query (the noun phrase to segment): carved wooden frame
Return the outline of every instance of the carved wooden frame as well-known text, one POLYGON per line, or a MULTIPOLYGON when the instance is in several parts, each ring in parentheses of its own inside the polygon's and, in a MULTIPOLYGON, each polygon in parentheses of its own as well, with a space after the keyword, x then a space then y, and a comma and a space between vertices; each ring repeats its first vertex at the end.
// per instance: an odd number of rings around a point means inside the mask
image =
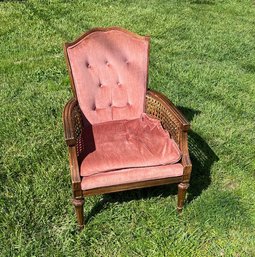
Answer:
POLYGON ((117 29, 125 32, 137 37, 142 38, 140 36, 128 31, 115 27, 104 29, 100 28, 94 29, 86 33, 71 44, 65 44, 65 54, 71 80, 71 84, 74 96, 65 106, 63 113, 63 119, 65 139, 68 146, 70 168, 73 194, 73 204, 75 207, 77 217, 80 228, 84 228, 84 217, 83 212, 84 196, 94 195, 135 189, 155 186, 176 183, 178 183, 178 198, 177 209, 180 213, 182 210, 186 193, 189 183, 192 167, 191 161, 189 156, 188 143, 188 137, 187 133, 190 127, 189 123, 181 113, 167 97, 160 93, 153 90, 147 90, 145 106, 145 112, 151 116, 160 120, 163 127, 167 130, 178 145, 182 153, 182 157, 180 161, 183 166, 183 176, 173 177, 132 183, 98 188, 87 190, 82 190, 81 185, 81 180, 78 162, 79 148, 80 141, 83 128, 82 115, 77 99, 69 62, 66 52, 66 46, 76 43, 87 35, 95 31, 103 31, 113 29, 117 29))

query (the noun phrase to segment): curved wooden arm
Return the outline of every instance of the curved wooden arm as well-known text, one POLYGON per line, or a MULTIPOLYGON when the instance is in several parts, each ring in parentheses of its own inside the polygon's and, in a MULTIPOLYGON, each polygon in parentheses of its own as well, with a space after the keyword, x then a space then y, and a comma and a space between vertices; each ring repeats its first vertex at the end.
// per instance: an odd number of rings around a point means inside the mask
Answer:
POLYGON ((183 182, 189 182, 192 166, 189 154, 188 145, 188 136, 187 132, 190 127, 189 123, 181 113, 167 97, 160 93, 153 90, 148 90, 146 96, 146 113, 151 115, 160 120, 164 128, 168 130, 170 134, 179 146, 182 153, 182 157, 181 162, 183 166, 184 170, 183 177, 183 182))
POLYGON ((82 120, 81 113, 78 102, 75 98, 70 99, 65 106, 63 113, 63 120, 64 128, 65 140, 68 146, 72 146, 76 145, 77 141, 77 139, 79 136, 83 128, 83 124, 82 120))
POLYGON ((77 104, 77 100, 73 98, 66 103, 66 104, 64 108, 63 115, 63 120, 64 132, 65 140, 68 146, 74 146, 76 143, 75 128, 75 124, 73 124, 73 117, 72 113, 74 109, 74 108, 77 104))
POLYGON ((81 113, 79 108, 78 101, 74 98, 72 98, 72 99, 68 101, 64 108, 63 115, 63 120, 65 140, 68 146, 69 157, 70 169, 72 184, 74 197, 77 197, 82 196, 81 183, 77 154, 77 146, 78 138, 83 128, 83 126, 81 118, 81 113))
POLYGON ((181 141, 180 145, 180 149, 182 153, 182 157, 181 162, 184 168, 183 175, 183 182, 188 182, 190 178, 192 168, 192 164, 190 159, 188 147, 188 133, 186 132, 182 132, 181 138, 180 141, 181 141))
POLYGON ((72 182, 72 186, 74 197, 82 196, 81 183, 81 179, 80 175, 78 162, 77 158, 76 147, 74 146, 70 147, 68 147, 69 156, 70 170, 71 178, 72 182))

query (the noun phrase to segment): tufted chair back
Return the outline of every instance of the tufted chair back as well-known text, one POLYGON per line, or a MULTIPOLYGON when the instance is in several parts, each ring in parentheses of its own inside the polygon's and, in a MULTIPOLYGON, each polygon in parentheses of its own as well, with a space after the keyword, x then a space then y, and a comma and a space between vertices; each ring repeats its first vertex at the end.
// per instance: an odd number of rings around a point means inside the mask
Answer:
POLYGON ((105 29, 94 29, 85 34, 74 42, 65 44, 65 53, 72 85, 72 89, 74 94, 77 98, 81 109, 86 118, 91 124, 95 124, 113 120, 134 119, 139 117, 144 110, 144 103, 147 86, 148 66, 149 38, 140 36, 119 28, 109 28, 105 29))

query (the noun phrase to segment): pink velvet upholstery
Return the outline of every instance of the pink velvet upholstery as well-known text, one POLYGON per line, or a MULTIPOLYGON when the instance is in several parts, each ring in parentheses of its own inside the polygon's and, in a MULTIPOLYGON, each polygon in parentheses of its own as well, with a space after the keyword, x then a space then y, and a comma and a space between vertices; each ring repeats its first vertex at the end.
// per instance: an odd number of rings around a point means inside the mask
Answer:
POLYGON ((81 176, 89 176, 95 174, 118 169, 131 168, 145 167, 163 165, 175 163, 179 161, 181 157, 180 151, 174 140, 170 138, 168 132, 163 129, 160 122, 147 116, 144 112, 139 119, 128 120, 112 121, 93 125, 92 128, 88 128, 85 132, 84 142, 87 150, 83 155, 80 168, 81 172, 81 176))
POLYGON ((173 164, 161 166, 153 167, 137 168, 125 169, 113 171, 105 172, 94 175, 87 177, 83 177, 81 185, 82 190, 87 190, 97 188, 117 185, 126 184, 134 182, 144 181, 174 177, 183 176, 183 166, 179 163, 173 164))
POLYGON ((114 120, 132 119, 139 118, 144 109, 144 104, 147 82, 148 51, 149 41, 144 37, 140 37, 115 29, 104 31, 96 31, 89 34, 80 40, 75 44, 67 47, 67 52, 72 75, 79 104, 82 111, 90 123, 93 124, 114 120))

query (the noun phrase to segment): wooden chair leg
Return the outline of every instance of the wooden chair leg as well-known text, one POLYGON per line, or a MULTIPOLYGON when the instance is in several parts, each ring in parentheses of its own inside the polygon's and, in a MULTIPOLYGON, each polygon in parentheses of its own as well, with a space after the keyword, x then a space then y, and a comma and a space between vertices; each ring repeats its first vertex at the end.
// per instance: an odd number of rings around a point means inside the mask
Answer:
POLYGON ((185 199, 187 188, 188 190, 189 184, 190 183, 185 183, 181 182, 183 183, 178 184, 178 199, 177 210, 180 214, 182 211, 185 199))
POLYGON ((77 218, 77 219, 79 226, 79 227, 81 231, 84 227, 84 212, 83 208, 84 204, 84 198, 74 198, 72 201, 73 205, 74 205, 77 218))

